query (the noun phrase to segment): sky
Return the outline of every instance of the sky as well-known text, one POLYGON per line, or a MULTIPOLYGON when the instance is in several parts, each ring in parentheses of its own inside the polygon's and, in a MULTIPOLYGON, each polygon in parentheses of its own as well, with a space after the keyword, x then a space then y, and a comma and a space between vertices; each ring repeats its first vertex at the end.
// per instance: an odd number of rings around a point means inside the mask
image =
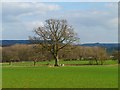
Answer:
POLYGON ((118 3, 116 2, 2 2, 2 12, 0 12, 2 16, 2 40, 23 40, 30 39, 27 37, 32 36, 34 36, 35 35, 33 31, 35 28, 39 26, 44 24, 45 20, 50 19, 65 19, 67 20, 69 25, 73 25, 72 26, 80 39, 80 43, 114 43, 118 42, 118 3))

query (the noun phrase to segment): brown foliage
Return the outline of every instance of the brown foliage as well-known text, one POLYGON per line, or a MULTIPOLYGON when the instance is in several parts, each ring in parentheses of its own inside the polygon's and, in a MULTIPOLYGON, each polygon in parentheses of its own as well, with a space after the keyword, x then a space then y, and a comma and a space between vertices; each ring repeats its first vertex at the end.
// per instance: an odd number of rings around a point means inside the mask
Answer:
MULTIPOLYGON (((3 57, 3 61, 9 61, 7 62, 12 61, 33 61, 35 62, 40 61, 53 60, 54 58, 51 54, 50 52, 45 49, 39 44, 34 44, 32 45, 15 45, 7 47, 3 47, 2 52, 3 57)), ((90 64, 103 64, 103 63, 107 58, 107 54, 105 49, 100 47, 91 47, 77 46, 69 45, 67 46, 63 49, 60 50, 58 54, 59 55, 59 59, 66 60, 89 60, 90 62, 90 64)))

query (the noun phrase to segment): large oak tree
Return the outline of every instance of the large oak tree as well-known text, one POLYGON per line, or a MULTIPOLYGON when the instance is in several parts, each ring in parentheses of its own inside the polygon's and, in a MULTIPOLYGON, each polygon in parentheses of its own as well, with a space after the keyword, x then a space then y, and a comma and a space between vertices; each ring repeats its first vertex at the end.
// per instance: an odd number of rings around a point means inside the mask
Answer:
POLYGON ((37 27, 34 31, 36 35, 33 37, 31 39, 38 42, 38 41, 42 41, 42 43, 39 42, 39 45, 40 43, 43 47, 44 48, 48 50, 52 55, 55 60, 55 66, 59 66, 58 52, 62 49, 68 45, 72 44, 72 43, 77 41, 79 40, 76 33, 74 31, 73 27, 69 25, 68 24, 66 20, 65 20, 49 19, 47 20, 46 20, 44 25, 42 26, 37 27))

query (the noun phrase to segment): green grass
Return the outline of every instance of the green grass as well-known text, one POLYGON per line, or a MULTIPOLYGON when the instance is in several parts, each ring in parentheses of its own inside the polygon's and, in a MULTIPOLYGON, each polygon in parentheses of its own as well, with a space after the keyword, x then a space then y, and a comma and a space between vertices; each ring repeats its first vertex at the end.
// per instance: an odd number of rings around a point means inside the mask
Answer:
MULTIPOLYGON (((32 66, 24 67, 27 63, 27 65, 31 63, 30 62, 24 63, 15 63, 10 66, 6 64, 6 66, 4 63, 2 70, 2 76, 3 74, 2 81, 2 87, 5 88, 117 88, 118 86, 118 66, 114 64, 115 65, 113 65, 110 60, 109 62, 106 62, 112 65, 98 65, 86 66, 88 65, 82 66, 71 66, 57 67, 39 66, 35 66, 37 67, 32 66)), ((46 62, 38 62, 44 64, 46 62)), ((67 64, 69 62, 68 60, 67 64)), ((76 63, 75 61, 74 63, 76 63)))
MULTIPOLYGON (((81 60, 73 61, 66 61, 60 60, 60 62, 58 63, 63 64, 81 64, 81 65, 85 64, 89 64, 89 61, 79 61, 81 60)), ((34 66, 34 64, 31 60, 31 62, 29 61, 27 62, 14 62, 13 61, 12 66, 34 66)), ((37 66, 45 65, 49 63, 50 64, 54 64, 54 60, 49 61, 37 62, 36 65, 37 66)), ((112 64, 117 64, 117 61, 112 60, 108 60, 104 62, 104 65, 112 65, 110 64, 114 65, 112 64)), ((9 63, 3 63, 2 66, 10 66, 9 63)))

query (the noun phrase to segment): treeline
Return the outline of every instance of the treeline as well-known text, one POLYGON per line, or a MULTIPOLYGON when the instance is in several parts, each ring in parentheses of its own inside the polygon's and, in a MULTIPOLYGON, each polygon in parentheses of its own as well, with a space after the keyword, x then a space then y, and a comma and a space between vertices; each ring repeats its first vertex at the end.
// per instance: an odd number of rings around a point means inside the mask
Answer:
MULTIPOLYGON (((46 51, 46 50, 44 47, 43 49, 41 45, 34 45, 36 44, 30 45, 17 45, 17 44, 12 46, 6 47, 4 47, 1 49, 0 50, 2 50, 2 62, 9 62, 9 63, 13 62, 28 61, 34 61, 35 64, 38 61, 47 61, 45 60, 49 61, 54 59, 53 58, 50 52, 46 51)), ((89 64, 103 64, 105 60, 111 59, 106 52, 105 48, 99 47, 94 47, 78 46, 74 46, 70 45, 66 47, 59 52, 59 59, 62 60, 68 61, 73 60, 89 60, 89 64)), ((114 59, 118 59, 117 57, 114 59)), ((113 55, 117 56, 116 54, 113 55)))

